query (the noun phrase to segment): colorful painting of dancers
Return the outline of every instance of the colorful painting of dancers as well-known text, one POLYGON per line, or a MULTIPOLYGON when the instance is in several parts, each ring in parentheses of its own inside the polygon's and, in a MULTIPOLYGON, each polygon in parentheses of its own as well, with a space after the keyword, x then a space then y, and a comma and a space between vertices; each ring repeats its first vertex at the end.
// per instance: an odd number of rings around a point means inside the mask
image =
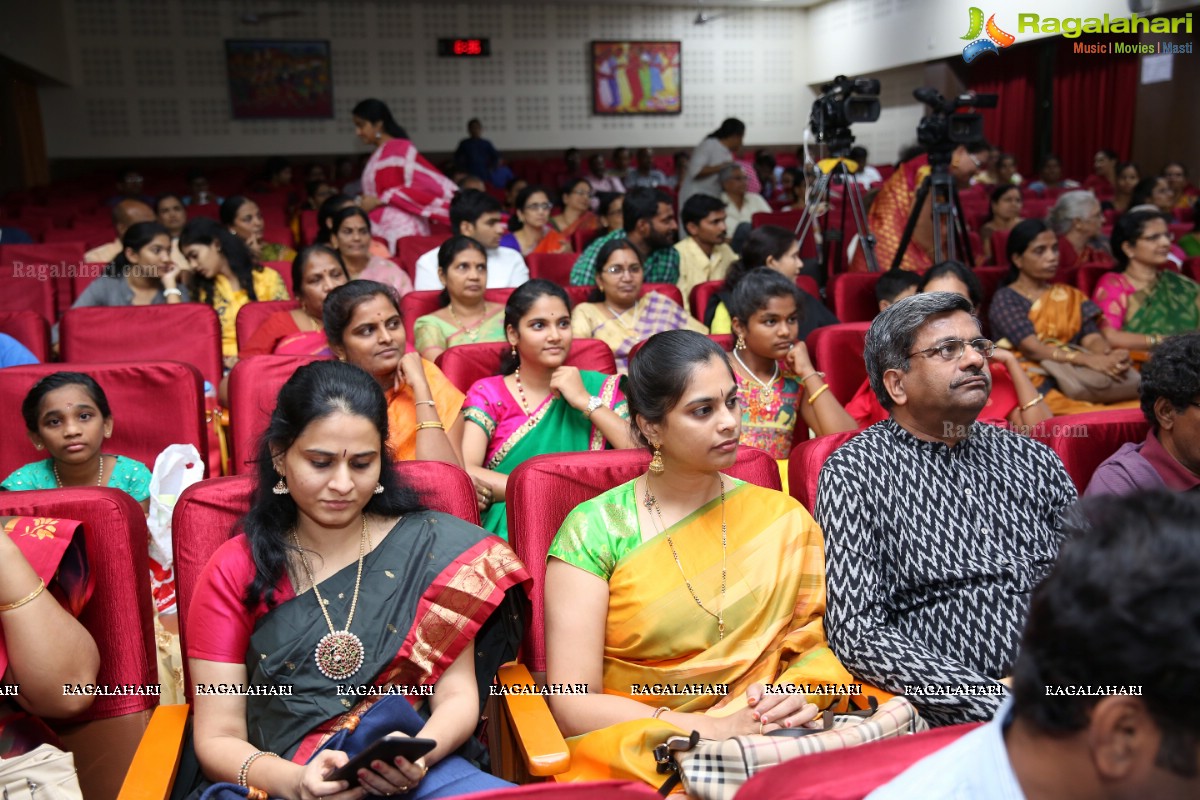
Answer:
POLYGON ((636 114, 678 114, 682 112, 681 93, 681 43, 677 41, 592 41, 591 46, 593 106, 593 113, 609 115, 636 114))

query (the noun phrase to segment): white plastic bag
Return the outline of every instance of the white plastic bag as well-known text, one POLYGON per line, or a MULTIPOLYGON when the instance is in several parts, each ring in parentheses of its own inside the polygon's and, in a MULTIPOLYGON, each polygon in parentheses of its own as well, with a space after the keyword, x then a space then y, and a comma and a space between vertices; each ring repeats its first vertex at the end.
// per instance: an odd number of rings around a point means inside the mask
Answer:
POLYGON ((203 478, 205 466, 196 448, 189 444, 173 444, 162 451, 155 460, 150 485, 150 499, 148 523, 150 537, 151 581, 156 609, 161 613, 174 613, 176 604, 173 569, 172 530, 172 513, 178 497, 188 487, 203 478))

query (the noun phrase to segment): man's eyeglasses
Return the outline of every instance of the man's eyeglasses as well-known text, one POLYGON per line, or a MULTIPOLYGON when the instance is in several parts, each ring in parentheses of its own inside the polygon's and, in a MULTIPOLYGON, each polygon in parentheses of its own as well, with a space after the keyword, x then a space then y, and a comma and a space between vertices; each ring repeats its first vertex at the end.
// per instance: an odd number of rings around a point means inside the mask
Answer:
POLYGON ((643 271, 642 265, 635 264, 627 267, 619 265, 607 266, 602 268, 603 272, 609 275, 618 276, 626 273, 632 276, 640 275, 643 271))
POLYGON ((949 340, 938 345, 908 354, 910 358, 919 355, 930 357, 936 354, 944 361, 950 362, 960 360, 968 344, 979 354, 988 359, 994 354, 995 344, 990 340, 981 338, 968 341, 960 339, 949 340))
POLYGON ((525 211, 550 211, 553 207, 551 203, 547 202, 541 203, 533 203, 527 204, 524 208, 525 211))

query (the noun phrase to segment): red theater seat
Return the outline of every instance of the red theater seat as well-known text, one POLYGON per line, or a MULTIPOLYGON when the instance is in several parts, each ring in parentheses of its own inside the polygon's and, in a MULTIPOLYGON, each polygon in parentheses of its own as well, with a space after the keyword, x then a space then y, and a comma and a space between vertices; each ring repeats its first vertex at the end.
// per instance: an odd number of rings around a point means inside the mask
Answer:
MULTIPOLYGON (((734 343, 734 336, 731 334, 709 334, 708 338, 713 341, 726 352, 732 351, 734 343)), ((642 340, 631 347, 628 359, 632 360, 635 355, 645 344, 647 340, 642 340)))
POLYGON ((0 262, 0 311, 35 311, 50 323, 58 318, 57 282, 51 277, 50 265, 46 264, 4 263, 0 262))
POLYGON ((266 429, 275 407, 279 391, 299 366, 323 359, 315 356, 291 355, 255 355, 239 360, 232 370, 228 386, 228 398, 230 414, 229 447, 229 471, 235 475, 252 472, 255 467, 247 462, 256 456, 258 439, 266 429))
POLYGON ((175 360, 193 365, 212 386, 218 386, 223 374, 221 331, 216 312, 208 305, 197 303, 172 305, 113 307, 89 307, 69 309, 63 317, 60 329, 60 348, 63 361, 78 363, 96 363, 120 360, 141 361, 175 360))
POLYGON ((1101 264, 1090 263, 1079 265, 1073 276, 1075 286, 1090 299, 1093 295, 1100 279, 1103 275, 1111 270, 1111 264, 1101 264))
POLYGON ((875 295, 875 287, 883 272, 867 273, 848 272, 833 275, 829 284, 829 294, 832 312, 842 323, 871 322, 879 312, 878 302, 875 295))
MULTIPOLYGON (((461 391, 466 392, 475 381, 497 374, 501 357, 509 348, 508 343, 480 343, 455 346, 444 351, 435 362, 447 379, 461 391)), ((602 341, 594 339, 574 339, 565 364, 583 369, 612 374, 617 372, 613 351, 602 341)))
POLYGON ((1084 491, 1097 467, 1125 443, 1143 441, 1149 429, 1149 424, 1141 410, 1135 408, 1083 413, 1051 418, 1035 428, 1032 437, 1046 444, 1059 455, 1080 494, 1084 491))
POLYGON ((14 311, 0 311, 0 332, 11 336, 28 349, 40 362, 46 362, 50 356, 50 335, 47 321, 38 313, 28 310, 18 310, 14 311))
POLYGON ((68 308, 76 297, 72 292, 72 277, 81 268, 86 247, 84 242, 79 241, 77 233, 72 232, 74 237, 70 240, 36 245, 0 245, 0 266, 11 264, 23 264, 27 270, 31 265, 46 266, 49 270, 50 280, 55 283, 55 316, 48 318, 53 321, 68 308))
MULTIPOLYGON (((543 591, 547 551, 556 533, 569 512, 582 502, 644 473, 651 455, 644 449, 542 455, 529 459, 513 470, 508 481, 507 502, 510 543, 533 577, 532 620, 523 643, 521 659, 531 671, 545 672, 544 612, 543 591)), ((780 490, 779 470, 774 460, 763 451, 743 446, 738 449, 737 461, 725 474, 774 490, 780 490)))
MULTIPOLYGON (((183 491, 174 510, 173 522, 176 587, 180 620, 185 621, 201 571, 215 550, 235 534, 238 521, 247 511, 254 480, 253 474, 203 480, 183 491)), ((412 461, 395 464, 402 482, 415 489, 429 508, 447 513, 477 525, 479 518, 474 487, 467 473, 460 468, 446 463, 412 461)), ((186 654, 186 626, 181 624, 181 646, 186 654)), ((188 691, 190 699, 190 681, 185 681, 188 691)))
POLYGON ((528 267, 531 279, 544 279, 549 280, 561 286, 568 286, 571 270, 578 257, 578 253, 533 253, 525 258, 528 267))
POLYGON ((19 420, 19 408, 30 388, 43 377, 61 371, 83 372, 93 377, 105 392, 114 418, 113 436, 105 444, 105 450, 137 460, 152 470, 156 456, 173 443, 193 444, 207 464, 209 444, 204 418, 203 380, 194 366, 177 362, 122 363, 65 363, 18 366, 0 370, 0 408, 9 409, 11 416, 6 435, 0 438, 0 476, 6 476, 22 465, 45 458, 46 454, 34 449, 19 420))
POLYGON ((446 236, 434 236, 414 236, 402 237, 397 241, 396 252, 400 266, 415 282, 416 272, 416 263, 420 256, 429 251, 437 248, 450 237, 446 236))
MULTIPOLYGON (((682 294, 677 285, 666 283, 643 283, 639 296, 643 296, 652 292, 656 292, 665 296, 682 306, 683 302, 682 294)), ((580 303, 587 302, 592 291, 595 287, 591 285, 585 286, 564 286, 572 308, 580 303)))
POLYGON ((801 441, 792 450, 788 460, 789 493, 813 514, 815 506, 819 473, 825 461, 831 453, 859 432, 857 431, 835 433, 801 441))
POLYGON ((805 341, 815 368, 826 372, 826 383, 843 406, 851 400, 866 378, 866 371, 863 355, 865 337, 871 323, 854 322, 827 326, 813 330, 805 341))
POLYGON ((288 310, 299 308, 299 301, 291 300, 285 301, 258 301, 248 303, 238 310, 235 320, 235 330, 239 351, 270 316, 279 311, 288 310))
MULTIPOLYGON (((407 350, 413 350, 415 338, 414 329, 416 320, 422 316, 433 313, 441 307, 439 300, 442 290, 412 291, 400 299, 400 309, 405 328, 407 350)), ((511 288, 486 289, 485 294, 485 300, 504 305, 515 289, 511 288)))
POLYGON ((312 209, 304 209, 299 214, 300 225, 301 245, 308 246, 315 243, 316 237, 319 231, 318 222, 317 211, 312 209))
POLYGON ((280 260, 282 261, 269 261, 263 262, 262 266, 266 268, 272 269, 279 274, 287 290, 290 298, 295 296, 292 278, 292 261, 280 260))
MULTIPOLYGON (((142 507, 122 490, 106 488, 74 488, 0 493, 0 517, 25 516, 82 521, 88 561, 95 580, 94 593, 78 619, 92 635, 100 652, 100 666, 96 681, 100 686, 152 686, 159 683, 150 586, 147 542, 149 535, 142 507)), ((140 739, 159 698, 153 694, 98 696, 88 710, 73 719, 49 721, 67 749, 73 753, 83 796, 91 800, 111 800, 116 797, 140 739)))

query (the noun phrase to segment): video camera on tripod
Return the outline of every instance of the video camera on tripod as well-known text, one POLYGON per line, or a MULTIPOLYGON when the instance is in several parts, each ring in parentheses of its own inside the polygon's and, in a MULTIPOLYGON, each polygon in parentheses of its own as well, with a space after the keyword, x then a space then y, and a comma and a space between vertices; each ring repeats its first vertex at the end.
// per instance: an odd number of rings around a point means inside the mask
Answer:
POLYGON ((813 102, 810 117, 810 127, 817 141, 826 144, 834 157, 844 157, 853 141, 850 129, 850 124, 877 121, 880 115, 881 107, 879 98, 880 84, 879 79, 865 78, 850 79, 842 75, 821 87, 822 94, 813 102))
POLYGON ((915 98, 930 108, 932 113, 923 117, 917 128, 918 143, 927 150, 931 166, 940 163, 949 164, 950 156, 958 146, 976 143, 984 139, 982 115, 973 112, 955 113, 964 108, 993 108, 997 106, 998 96, 994 94, 978 94, 971 92, 947 99, 932 87, 921 87, 912 92, 915 98))

